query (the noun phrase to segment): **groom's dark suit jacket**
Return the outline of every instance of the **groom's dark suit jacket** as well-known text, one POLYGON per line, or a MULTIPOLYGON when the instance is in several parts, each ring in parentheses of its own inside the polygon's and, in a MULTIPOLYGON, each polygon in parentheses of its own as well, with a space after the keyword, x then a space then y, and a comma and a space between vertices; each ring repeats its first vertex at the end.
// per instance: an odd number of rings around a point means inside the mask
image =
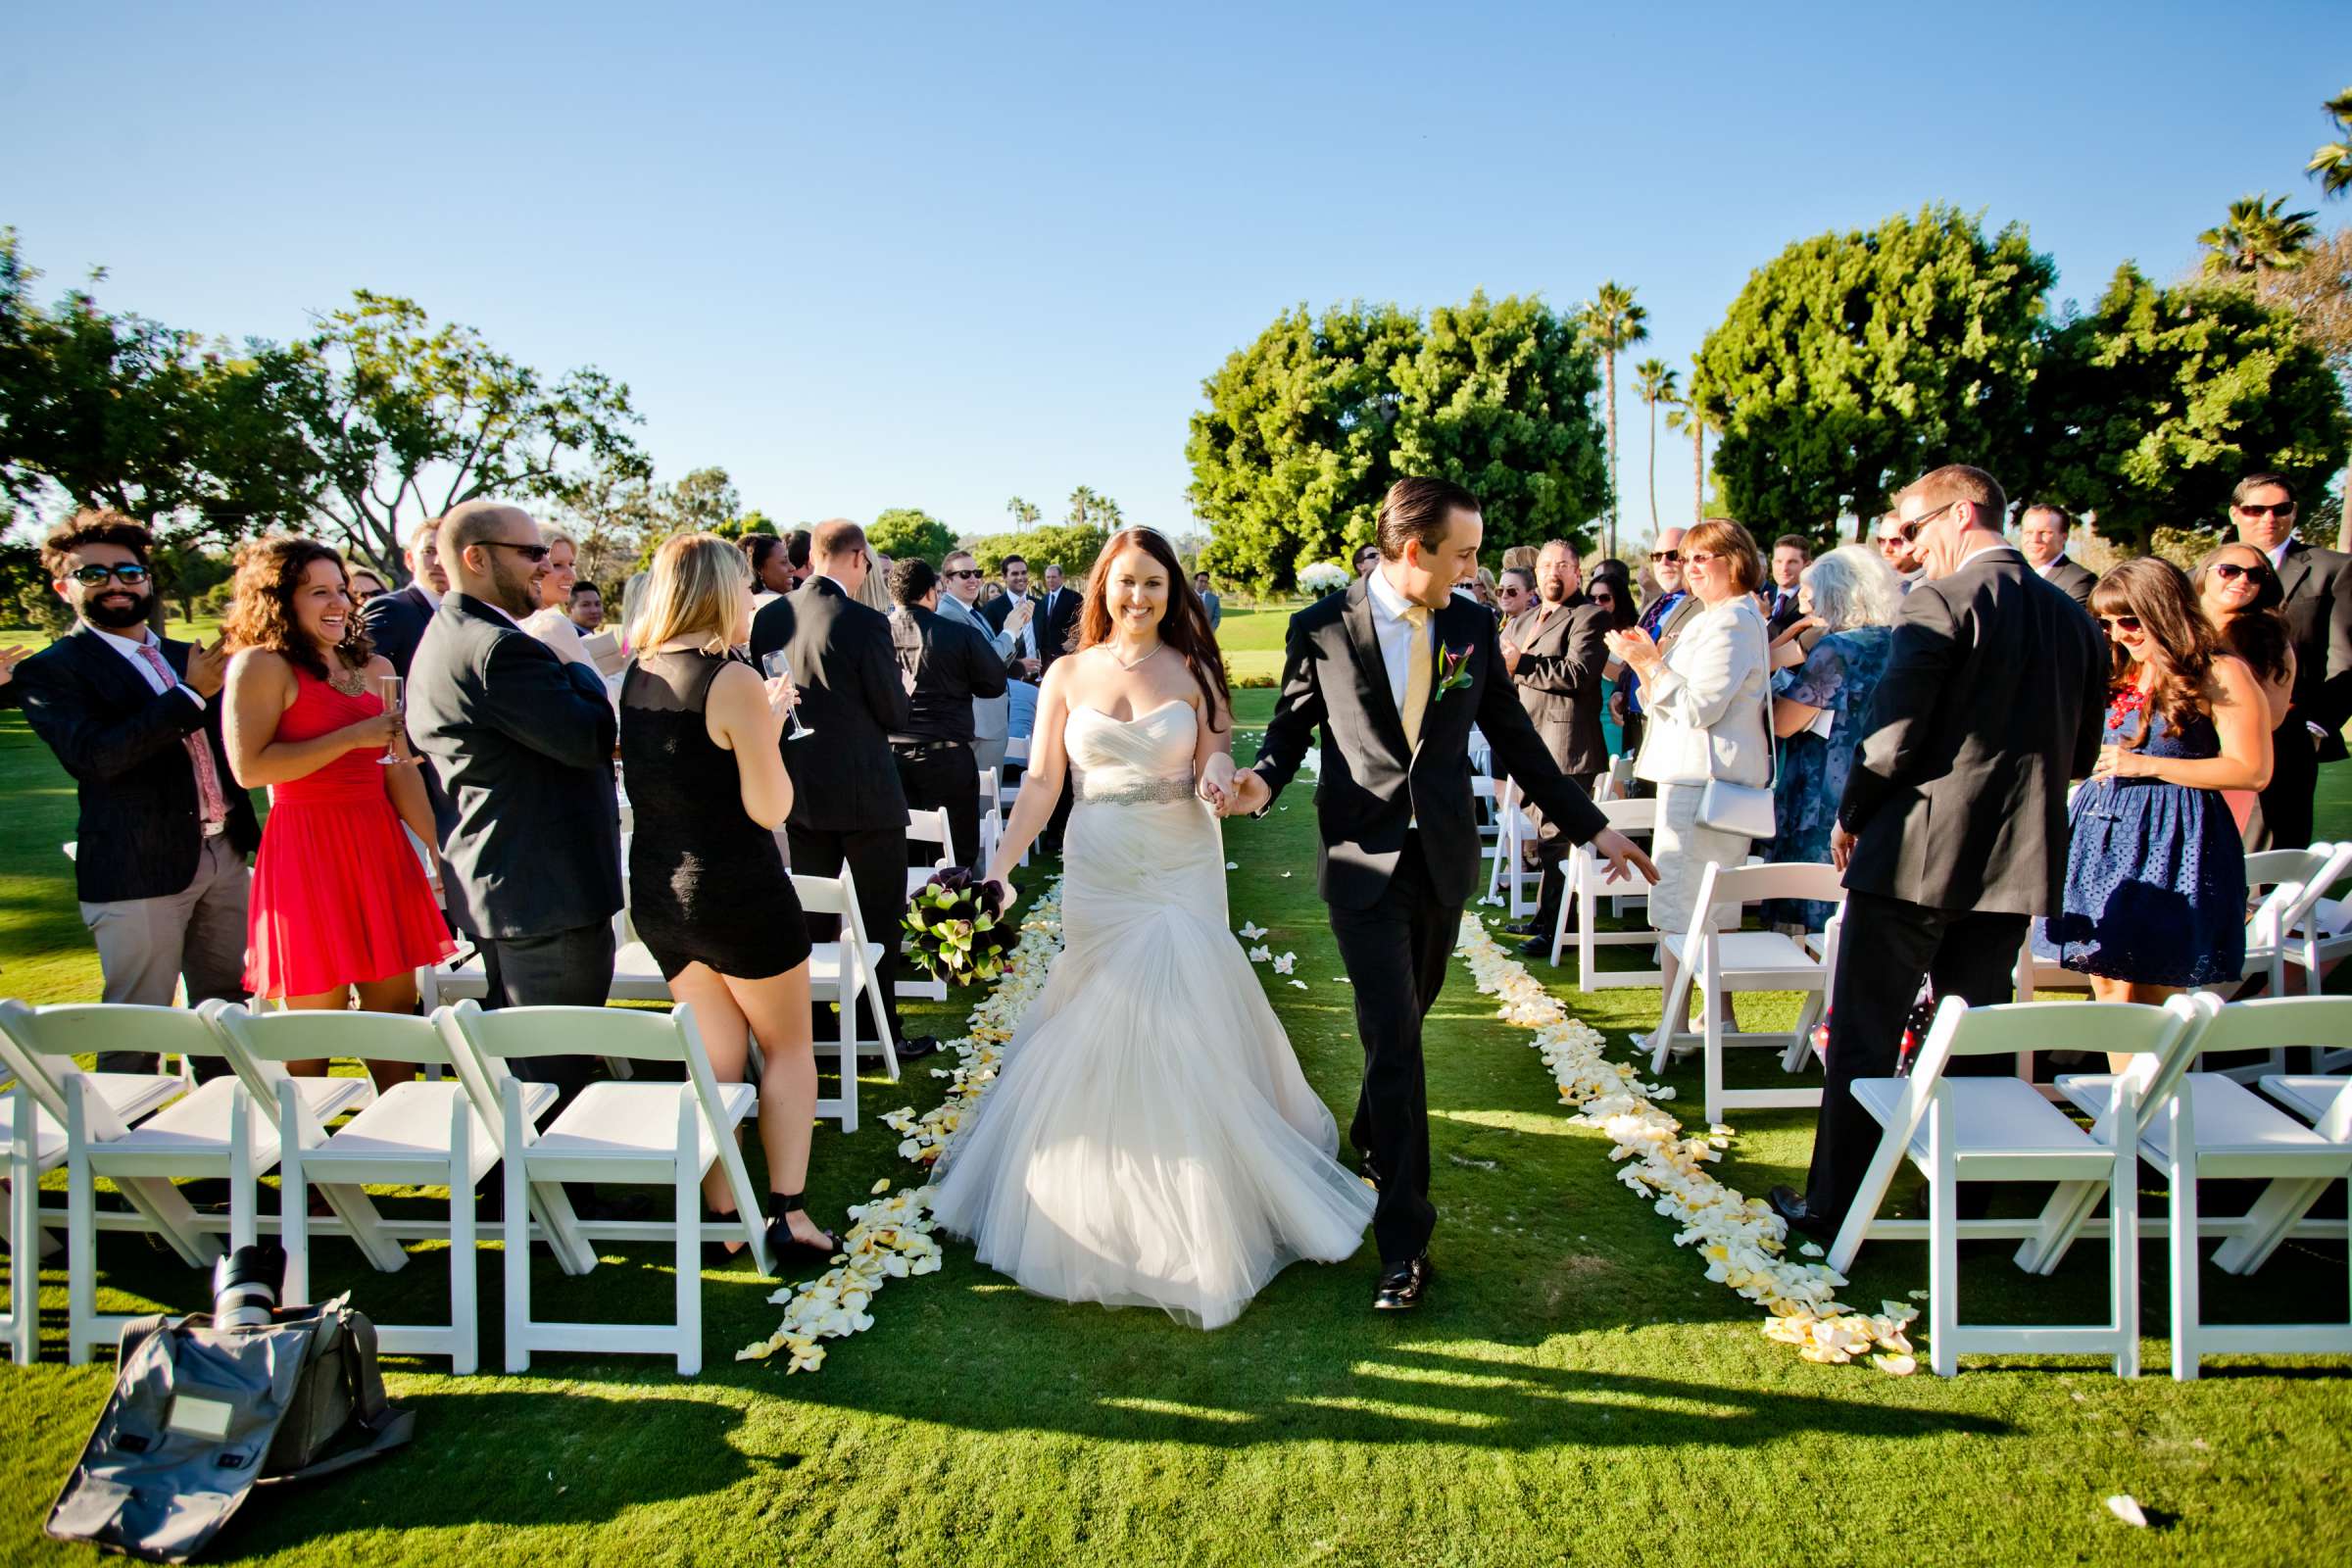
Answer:
POLYGON ((1300 612, 1290 621, 1282 689, 1255 765, 1278 796, 1298 770, 1313 730, 1322 728, 1322 771, 1315 797, 1321 830, 1318 887, 1327 904, 1346 908, 1369 908, 1387 888, 1415 818, 1434 889, 1447 903, 1464 904, 1477 883, 1481 850, 1468 751, 1468 734, 1475 723, 1492 747, 1496 774, 1515 778, 1538 809, 1572 841, 1585 842, 1605 827, 1605 819, 1580 787, 1562 774, 1523 708, 1500 659, 1494 614, 1473 601, 1456 597, 1433 613, 1440 643, 1450 654, 1468 649, 1470 685, 1440 695, 1434 684, 1417 748, 1409 749, 1378 644, 1366 579, 1300 612))

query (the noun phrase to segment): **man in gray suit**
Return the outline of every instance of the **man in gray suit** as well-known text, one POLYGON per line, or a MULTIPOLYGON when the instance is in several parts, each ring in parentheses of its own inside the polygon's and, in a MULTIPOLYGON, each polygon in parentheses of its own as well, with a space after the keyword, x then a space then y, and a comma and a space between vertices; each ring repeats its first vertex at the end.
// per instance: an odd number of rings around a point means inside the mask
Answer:
POLYGON ((1215 633, 1221 625, 1221 599, 1212 589, 1208 572, 1201 571, 1195 574, 1194 585, 1202 603, 1210 630, 1215 633))
MULTIPOLYGON (((615 711, 593 666, 566 662, 516 622, 535 607, 549 553, 534 519, 519 508, 479 500, 462 505, 444 517, 438 554, 453 582, 416 650, 407 682, 408 723, 413 742, 437 774, 452 804, 456 823, 443 837, 446 899, 453 923, 472 938, 483 956, 488 991, 484 1005, 604 1004, 615 963, 612 915, 622 906, 613 755, 617 732, 615 711)), ((555 1083, 568 1097, 588 1080, 588 1057, 517 1058, 516 1075, 555 1083)))
MULTIPOLYGON (((1933 470, 1903 491, 1887 525, 1922 562, 1924 580, 1904 599, 1831 840, 1832 858, 1844 872, 1846 932, 1832 984, 1826 1076, 1806 1195, 1776 1186, 1768 1200, 1793 1230, 1830 1237, 1851 1207, 1879 1143, 1879 1125, 1850 1094, 1856 1079, 1893 1075, 1903 1029, 1923 978, 1977 1006, 2013 1000, 2013 972, 2031 916, 2060 908, 2068 846, 2067 790, 2071 778, 2086 775, 2099 753, 2109 667, 2104 633, 2063 591, 2034 572, 2001 531, 2007 502, 2000 486, 1984 470, 1956 465, 1933 470)), ((1953 1071, 2007 1072, 2008 1057, 1956 1061, 1953 1071)))
MULTIPOLYGON (((966 626, 984 639, 999 660, 1010 663, 1019 629, 1027 623, 1034 610, 1025 600, 1011 607, 1007 626, 993 625, 975 607, 984 574, 969 552, 956 551, 944 558, 940 573, 944 586, 935 611, 943 618, 966 626)), ((1005 753, 1009 718, 1009 696, 1001 694, 972 699, 974 736, 972 747, 977 767, 984 770, 1001 766, 1005 753)))
MULTIPOLYGON (((1603 637, 1608 622, 1601 611, 1584 601, 1580 592, 1581 564, 1573 546, 1556 539, 1544 544, 1535 566, 1539 601, 1506 628, 1499 648, 1522 704, 1555 765, 1590 796, 1596 776, 1609 766, 1601 715, 1604 668, 1609 657, 1603 637)), ((1540 854, 1544 866, 1540 906, 1531 923, 1512 930, 1527 937, 1526 955, 1548 954, 1565 883, 1562 866, 1571 843, 1530 807, 1538 822, 1540 854)))
POLYGON ((2058 506, 2043 503, 2027 507, 2018 523, 2019 547, 2030 567, 2064 592, 2087 612, 2098 575, 2068 557, 2066 551, 2074 518, 2058 506))

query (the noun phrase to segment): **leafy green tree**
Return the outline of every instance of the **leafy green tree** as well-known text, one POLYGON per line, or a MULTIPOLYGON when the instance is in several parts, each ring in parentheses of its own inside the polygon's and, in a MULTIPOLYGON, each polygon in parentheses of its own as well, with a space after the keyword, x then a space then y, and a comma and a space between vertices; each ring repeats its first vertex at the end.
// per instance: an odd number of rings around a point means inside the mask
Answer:
POLYGON ((1417 318, 1395 306, 1358 302, 1312 315, 1304 304, 1282 314, 1248 346, 1233 353, 1202 385, 1208 408, 1192 416, 1186 451, 1194 475, 1189 497, 1213 533, 1205 563, 1220 577, 1264 588, 1288 587, 1304 564, 1346 556, 1373 538, 1378 501, 1399 472, 1395 466, 1398 365, 1418 352, 1423 331, 1417 318))
POLYGON ((1660 360, 1651 357, 1635 366, 1639 394, 1650 414, 1648 482, 1653 538, 1660 526, 1656 487, 1658 411, 1661 403, 1671 408, 1681 404, 1677 372, 1660 360))
POLYGON ((2305 254, 2317 238, 2312 212, 2284 212, 2285 196, 2265 200, 2266 192, 2232 201, 2226 221, 2199 234, 2199 243, 2207 249, 2201 269, 2208 275, 2254 274, 2270 270, 2291 270, 2301 265, 2305 254))
POLYGON ((584 498, 601 472, 621 479, 650 477, 651 468, 628 428, 640 422, 626 385, 590 367, 552 379, 491 346, 474 328, 452 323, 434 326, 423 309, 411 300, 359 290, 352 305, 329 315, 305 346, 317 375, 317 406, 307 432, 329 479, 320 512, 364 554, 397 572, 402 539, 414 523, 477 497, 564 505, 584 498))
POLYGON ((1613 554, 1617 544, 1620 512, 1619 450, 1615 368, 1617 354, 1647 338, 1646 311, 1633 299, 1637 290, 1611 280, 1603 283, 1592 301, 1584 308, 1583 326, 1586 337, 1601 356, 1605 376, 1605 417, 1607 460, 1606 549, 1613 554))
POLYGON ((732 538, 739 533, 738 519, 743 511, 740 495, 724 467, 710 466, 691 470, 673 484, 655 491, 655 515, 664 535, 681 532, 710 532, 732 538))
POLYGON ((1575 326, 1534 299, 1489 300, 1481 293, 1459 306, 1433 311, 1427 322, 1393 305, 1334 307, 1315 317, 1303 306, 1284 314, 1202 384, 1209 408, 1194 416, 1187 451, 1195 474, 1189 497, 1212 533, 1197 564, 1222 580, 1263 590, 1287 589, 1307 564, 1346 557, 1374 537, 1378 504, 1391 482, 1408 472, 1433 474, 1464 482, 1483 499, 1491 549, 1558 535, 1582 539, 1605 493, 1605 460, 1590 406, 1599 374, 1575 326))
POLYGON ((2064 322, 2053 332, 2034 389, 2034 447, 2043 457, 2030 493, 2097 512, 2100 535, 2124 544, 2144 545, 2158 525, 2219 527, 2234 481, 2250 468, 2273 468, 2315 493, 2343 462, 2352 440, 2339 383, 2318 349, 2304 340, 2290 312, 2266 306, 2244 288, 2157 286, 2127 262, 2093 311, 2064 322))
POLYGON ((1004 508, 1016 528, 1027 528, 1039 522, 1042 516, 1041 509, 1017 495, 1008 499, 1004 508))
POLYGON ((1756 271, 1700 351, 1694 381, 1698 414, 1720 432, 1714 471, 1738 516, 1762 537, 1785 530, 1817 533, 1842 513, 1869 519, 1882 514, 1891 491, 1936 464, 1965 460, 2006 476, 2022 467, 2027 425, 2027 400, 2055 266, 2015 223, 1988 237, 1976 220, 1949 208, 1931 207, 1865 231, 1828 233, 1797 242, 1756 271))
POLYGON ((1603 505, 1607 484, 1601 433, 1590 411, 1599 381, 1592 351, 1580 338, 1578 325, 1529 295, 1493 300, 1476 291, 1464 304, 1432 309, 1417 352, 1395 368, 1398 398, 1393 464, 1397 472, 1429 474, 1459 481, 1479 497, 1485 514, 1484 552, 1493 557, 1511 546, 1562 537, 1584 549, 1592 540, 1591 523, 1603 505))
POLYGON ((2305 171, 2320 178, 2325 196, 2337 198, 2352 189, 2352 86, 2322 105, 2335 131, 2335 138, 2316 149, 2305 171))
POLYGON ((1110 531, 1099 524, 1049 524, 1019 532, 987 536, 976 543, 972 550, 982 569, 993 576, 1001 573, 1005 558, 1019 554, 1030 564, 1033 588, 1039 581, 1047 564, 1059 563, 1067 579, 1074 583, 1084 578, 1107 542, 1110 531))
POLYGON ((15 230, 0 229, 0 491, 28 504, 59 492, 74 506, 105 506, 140 518, 168 537, 208 533, 223 537, 306 518, 323 480, 320 467, 295 423, 312 406, 312 387, 300 356, 268 344, 252 344, 244 355, 146 318, 104 310, 89 289, 71 290, 51 309, 31 297, 40 271, 24 263, 15 230))
POLYGON ((178 602, 182 619, 195 619, 199 600, 210 590, 231 579, 235 564, 228 555, 182 541, 161 542, 150 560, 156 573, 159 596, 178 602))
POLYGON ((880 513, 866 531, 871 548, 895 561, 910 557, 923 559, 935 567, 955 546, 954 532, 943 522, 917 508, 895 508, 880 513))

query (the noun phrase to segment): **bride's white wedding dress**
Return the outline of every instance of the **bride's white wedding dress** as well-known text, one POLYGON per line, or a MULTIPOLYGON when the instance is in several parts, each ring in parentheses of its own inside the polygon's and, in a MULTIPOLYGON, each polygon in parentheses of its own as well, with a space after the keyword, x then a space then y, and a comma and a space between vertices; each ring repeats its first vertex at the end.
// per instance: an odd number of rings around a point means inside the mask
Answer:
POLYGON ((1005 1052, 997 1084, 951 1144, 932 1205, 944 1228, 974 1241, 980 1258, 1036 1294, 1072 1301, 1153 1305, 1204 1329, 1229 1323, 1275 1273, 1298 1258, 1336 1262, 1355 1251, 1374 1207, 1374 1194, 1336 1160, 1335 1119, 1309 1087, 1229 922, 1220 822, 1192 793, 1197 718, 1189 703, 1174 701, 1124 722, 1083 706, 1069 715, 1064 733, 1077 794, 1065 834, 1062 916, 1065 946, 1005 1052))

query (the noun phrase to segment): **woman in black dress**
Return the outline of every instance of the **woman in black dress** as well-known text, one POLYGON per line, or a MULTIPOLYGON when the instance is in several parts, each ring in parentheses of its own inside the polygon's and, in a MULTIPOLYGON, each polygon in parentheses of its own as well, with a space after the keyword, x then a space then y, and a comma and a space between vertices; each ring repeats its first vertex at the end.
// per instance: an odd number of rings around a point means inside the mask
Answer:
MULTIPOLYGON (((747 1033, 758 1040, 765 1063, 759 1089, 759 1121, 771 1188, 769 1242, 781 1269, 831 1256, 837 1241, 810 1221, 803 1203, 816 1098, 808 968, 811 943, 773 834, 792 805, 793 790, 778 748, 783 719, 796 698, 788 680, 765 681, 734 649, 749 640, 754 585, 746 556, 731 542, 707 533, 667 540, 651 566, 638 623, 640 651, 624 676, 619 699, 622 774, 636 822, 629 859, 632 921, 681 1004, 691 1005, 718 1080, 743 1079, 747 1033)), ((733 1198, 715 1165, 705 1183, 706 1201, 716 1218, 732 1217, 733 1198)))

